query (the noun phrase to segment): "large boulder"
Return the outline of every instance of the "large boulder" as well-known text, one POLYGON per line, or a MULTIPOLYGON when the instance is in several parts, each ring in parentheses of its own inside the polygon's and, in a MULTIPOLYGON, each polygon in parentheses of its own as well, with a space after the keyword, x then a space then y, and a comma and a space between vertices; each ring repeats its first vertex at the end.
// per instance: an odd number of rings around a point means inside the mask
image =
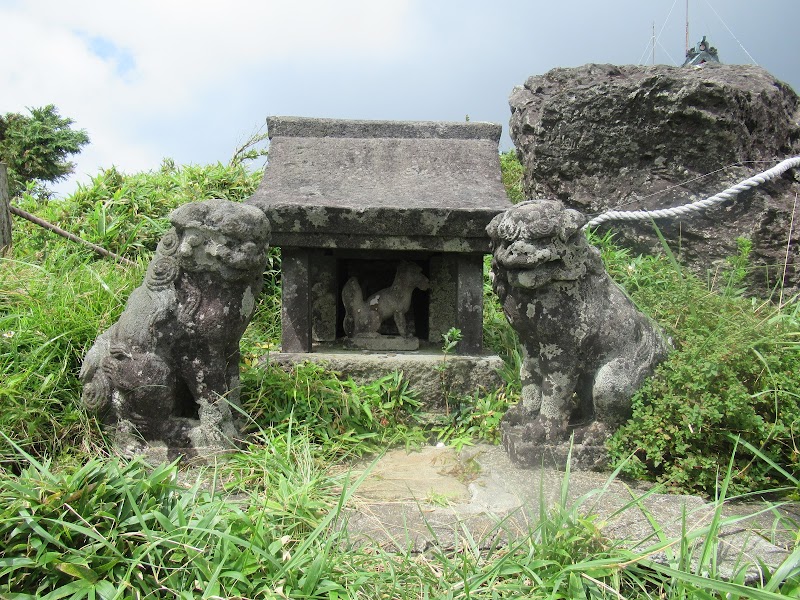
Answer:
MULTIPOLYGON (((541 76, 534 76, 512 91, 510 132, 525 168, 524 189, 528 198, 556 197, 570 207, 592 216, 610 209, 654 209, 678 206, 710 196, 785 159, 800 154, 800 101, 792 89, 757 66, 707 65, 701 68, 590 65, 574 68, 556 68, 541 76)), ((747 237, 753 242, 751 282, 766 293, 783 280, 785 292, 800 289, 800 210, 795 201, 800 188, 798 168, 703 214, 658 222, 659 227, 687 265, 703 276, 737 252, 736 238, 747 237)), ((603 226, 615 230, 617 240, 639 252, 651 252, 659 243, 649 222, 615 223, 603 226)))

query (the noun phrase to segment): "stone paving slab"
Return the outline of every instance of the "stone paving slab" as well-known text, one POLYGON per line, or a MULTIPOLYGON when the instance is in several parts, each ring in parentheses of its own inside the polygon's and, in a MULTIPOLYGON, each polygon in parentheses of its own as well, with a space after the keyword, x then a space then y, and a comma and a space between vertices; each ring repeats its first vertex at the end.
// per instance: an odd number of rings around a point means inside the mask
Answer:
MULTIPOLYGON (((500 446, 479 445, 458 453, 446 447, 432 447, 409 453, 402 449, 390 451, 371 465, 365 463, 355 466, 354 475, 370 471, 349 503, 346 524, 351 540, 357 544, 377 544, 388 550, 423 552, 432 548, 456 549, 468 535, 485 548, 527 536, 538 520, 543 501, 545 510, 557 506, 565 473, 547 469, 521 469, 514 466, 500 446)), ((651 520, 657 523, 666 538, 679 538, 684 527, 692 533, 710 524, 715 512, 715 506, 696 496, 651 493, 598 472, 570 472, 567 508, 579 503, 582 512, 595 514, 605 536, 641 550, 658 542, 651 520)), ((786 548, 770 542, 764 536, 775 517, 768 514, 727 526, 719 538, 718 559, 722 575, 732 575, 737 564, 759 560, 774 567, 788 556, 786 548)), ((730 505, 723 510, 726 516, 758 512, 760 505, 730 505)), ((789 531, 783 540, 790 543, 794 535, 789 531)))

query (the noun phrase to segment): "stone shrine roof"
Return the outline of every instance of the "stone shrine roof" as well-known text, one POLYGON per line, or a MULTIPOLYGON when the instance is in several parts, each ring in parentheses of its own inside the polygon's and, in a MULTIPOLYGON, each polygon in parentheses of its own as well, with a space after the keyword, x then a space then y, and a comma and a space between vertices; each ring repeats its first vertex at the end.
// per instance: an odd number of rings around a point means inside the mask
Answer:
POLYGON ((266 213, 272 225, 272 244, 279 246, 468 252, 488 252, 490 242, 484 229, 493 216, 510 207, 502 184, 498 150, 501 126, 492 123, 373 121, 303 118, 299 117, 270 117, 267 122, 270 140, 269 158, 264 177, 257 191, 247 202, 256 205, 266 213))

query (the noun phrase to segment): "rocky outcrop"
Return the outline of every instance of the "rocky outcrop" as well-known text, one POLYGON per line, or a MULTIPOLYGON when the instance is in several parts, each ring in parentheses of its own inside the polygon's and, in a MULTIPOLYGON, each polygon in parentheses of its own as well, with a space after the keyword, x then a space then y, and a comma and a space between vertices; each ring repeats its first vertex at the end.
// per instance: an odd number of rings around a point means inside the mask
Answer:
MULTIPOLYGON (((770 167, 786 157, 800 154, 800 100, 791 88, 756 66, 712 65, 694 68, 594 65, 558 69, 531 78, 512 92, 510 131, 525 168, 524 189, 528 198, 557 198, 570 207, 592 216, 610 209, 654 209, 676 206, 705 198, 770 167)), ((785 284, 792 292, 800 286, 800 208, 794 202, 800 187, 800 174, 797 169, 702 215, 657 222, 673 248, 679 250, 683 261, 702 275, 736 252, 736 237, 749 237, 753 244, 753 282, 765 292, 781 281, 785 269, 785 284), (788 265, 785 265, 793 212, 795 216, 788 265)), ((640 252, 652 251, 659 243, 649 222, 635 224, 609 223, 618 241, 640 252)))

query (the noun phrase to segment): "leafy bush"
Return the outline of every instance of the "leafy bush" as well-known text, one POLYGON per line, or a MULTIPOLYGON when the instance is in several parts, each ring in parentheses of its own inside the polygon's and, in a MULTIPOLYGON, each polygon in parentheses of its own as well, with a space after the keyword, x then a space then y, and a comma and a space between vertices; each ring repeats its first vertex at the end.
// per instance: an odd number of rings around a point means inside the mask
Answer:
POLYGON ((516 203, 525 199, 522 185, 523 179, 524 169, 519 160, 516 150, 510 150, 500 154, 501 173, 502 181, 509 199, 512 203, 516 203))
POLYGON ((518 400, 518 396, 510 395, 506 388, 481 394, 477 392, 472 396, 460 397, 452 404, 450 413, 445 424, 432 428, 438 440, 459 450, 465 445, 469 445, 479 440, 495 444, 500 442, 500 422, 507 409, 518 400))
MULTIPOLYGON (((718 469, 729 461, 739 436, 778 464, 797 472, 800 466, 795 433, 800 425, 800 373, 799 308, 797 303, 780 308, 739 295, 743 255, 731 261, 731 269, 719 279, 725 284, 721 292, 711 292, 701 280, 676 268, 668 256, 632 258, 627 251, 614 248, 608 237, 600 241, 608 268, 642 310, 655 318, 672 338, 675 349, 633 399, 633 418, 609 442, 612 455, 618 462, 633 453, 623 472, 638 478, 663 482, 674 489, 713 494, 719 478, 718 469)), ((737 452, 730 489, 732 493, 771 488, 784 482, 766 462, 759 460, 740 446, 737 452)), ((747 254, 747 244, 740 245, 742 255, 747 254)))
MULTIPOLYGON (((137 173, 129 175, 123 174, 113 167, 102 171, 87 185, 79 185, 75 193, 64 199, 41 200, 28 194, 20 198, 20 207, 74 234, 115 253, 135 256, 140 253, 149 258, 162 235, 170 227, 167 217, 173 209, 185 203, 213 198, 241 201, 253 194, 263 174, 259 171, 251 172, 241 162, 233 166, 219 163, 212 165, 177 167, 167 158, 159 171, 137 173)), ((54 235, 32 224, 21 222, 19 227, 26 233, 13 243, 22 245, 19 251, 32 256, 40 254, 54 235)))
POLYGON ((521 355, 522 350, 516 333, 506 318, 497 296, 493 291, 489 277, 491 257, 487 255, 484 260, 483 307, 483 320, 484 346, 490 349, 502 359, 504 364, 500 374, 505 382, 508 395, 513 403, 518 400, 521 387, 520 379, 521 355))

